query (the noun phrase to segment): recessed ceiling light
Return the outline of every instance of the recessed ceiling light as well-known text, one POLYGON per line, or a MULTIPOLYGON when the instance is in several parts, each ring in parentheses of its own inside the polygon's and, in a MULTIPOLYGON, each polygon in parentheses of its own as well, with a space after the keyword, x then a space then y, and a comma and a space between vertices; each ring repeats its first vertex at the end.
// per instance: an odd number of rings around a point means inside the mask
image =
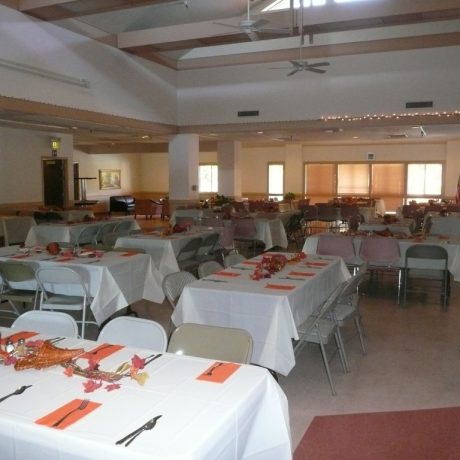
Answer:
POLYGON ((262 134, 265 132, 261 131, 257 131, 257 134, 262 134))
POLYGON ((142 139, 150 139, 150 136, 146 135, 141 136, 142 139))
POLYGON ((359 136, 354 136, 351 138, 355 139, 359 139, 359 136))

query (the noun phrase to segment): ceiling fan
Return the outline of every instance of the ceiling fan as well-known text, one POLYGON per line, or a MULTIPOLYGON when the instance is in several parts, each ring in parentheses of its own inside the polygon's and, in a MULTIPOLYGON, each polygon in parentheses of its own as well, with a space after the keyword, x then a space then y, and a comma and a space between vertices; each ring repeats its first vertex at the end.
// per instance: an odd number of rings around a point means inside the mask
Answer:
POLYGON ((290 60, 292 67, 279 67, 276 69, 292 69, 286 76, 291 76, 295 74, 300 71, 308 71, 321 74, 325 74, 326 70, 317 67, 323 67, 331 65, 329 62, 324 62, 310 63, 307 61, 302 59, 302 48, 304 44, 304 37, 303 4, 303 0, 300 0, 301 22, 301 26, 299 27, 300 33, 299 60, 290 60))
POLYGON ((259 38, 257 34, 259 32, 263 32, 284 35, 290 35, 291 33, 290 29, 276 28, 268 28, 263 26, 269 24, 269 20, 263 19, 253 20, 250 16, 250 0, 248 0, 247 3, 247 17, 241 20, 238 26, 230 24, 215 22, 213 23, 215 24, 239 30, 242 32, 247 34, 249 38, 253 41, 257 41, 259 38))

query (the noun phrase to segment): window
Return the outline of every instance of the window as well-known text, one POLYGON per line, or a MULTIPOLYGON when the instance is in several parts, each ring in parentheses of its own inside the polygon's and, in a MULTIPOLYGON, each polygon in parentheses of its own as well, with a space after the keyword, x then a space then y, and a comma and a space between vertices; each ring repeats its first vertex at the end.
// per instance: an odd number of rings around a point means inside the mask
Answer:
POLYGON ((282 200, 284 195, 284 164, 268 164, 268 191, 269 199, 273 199, 282 200))
POLYGON ((340 195, 364 195, 369 194, 369 165, 364 163, 359 164, 338 164, 337 193, 340 195))
POLYGON ((407 175, 407 195, 412 196, 440 196, 442 192, 442 164, 438 163, 430 163, 426 164, 420 163, 413 163, 408 164, 407 175))
MULTIPOLYGON (((266 7, 262 9, 262 12, 271 11, 281 10, 285 9, 286 10, 290 8, 290 0, 275 0, 266 7)), ((304 7, 317 6, 322 6, 326 5, 326 0, 303 0, 304 7)), ((369 1, 367 0, 334 0, 334 3, 349 3, 361 1, 369 1)), ((300 0, 294 0, 294 9, 298 9, 300 6, 300 0)))
POLYGON ((305 164, 305 195, 309 197, 312 203, 326 201, 336 194, 335 179, 336 164, 305 164))
POLYGON ((199 192, 202 193, 218 193, 218 166, 215 164, 203 164, 199 166, 199 192))

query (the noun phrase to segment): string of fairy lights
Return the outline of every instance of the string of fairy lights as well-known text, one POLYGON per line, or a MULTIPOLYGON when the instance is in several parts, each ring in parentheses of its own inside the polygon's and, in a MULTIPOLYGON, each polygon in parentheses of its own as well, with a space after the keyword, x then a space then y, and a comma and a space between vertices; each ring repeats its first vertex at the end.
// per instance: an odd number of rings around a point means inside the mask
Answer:
POLYGON ((460 111, 456 110, 451 112, 419 112, 405 113, 395 114, 397 113, 389 114, 368 114, 359 116, 349 115, 334 115, 322 116, 321 120, 326 122, 329 121, 343 121, 354 122, 358 121, 389 120, 395 120, 419 118, 419 117, 426 118, 432 117, 443 118, 460 117, 460 111))

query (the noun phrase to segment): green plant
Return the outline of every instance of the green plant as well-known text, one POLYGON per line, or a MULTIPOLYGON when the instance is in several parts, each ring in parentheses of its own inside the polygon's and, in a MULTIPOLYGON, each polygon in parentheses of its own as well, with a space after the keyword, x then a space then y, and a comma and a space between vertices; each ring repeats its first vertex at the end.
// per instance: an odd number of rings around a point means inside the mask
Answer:
POLYGON ((230 199, 224 195, 222 195, 216 194, 214 202, 216 206, 221 206, 225 204, 230 203, 230 199))
POLYGON ((284 200, 291 201, 291 200, 295 200, 296 197, 294 193, 292 192, 287 192, 284 196, 284 200))

